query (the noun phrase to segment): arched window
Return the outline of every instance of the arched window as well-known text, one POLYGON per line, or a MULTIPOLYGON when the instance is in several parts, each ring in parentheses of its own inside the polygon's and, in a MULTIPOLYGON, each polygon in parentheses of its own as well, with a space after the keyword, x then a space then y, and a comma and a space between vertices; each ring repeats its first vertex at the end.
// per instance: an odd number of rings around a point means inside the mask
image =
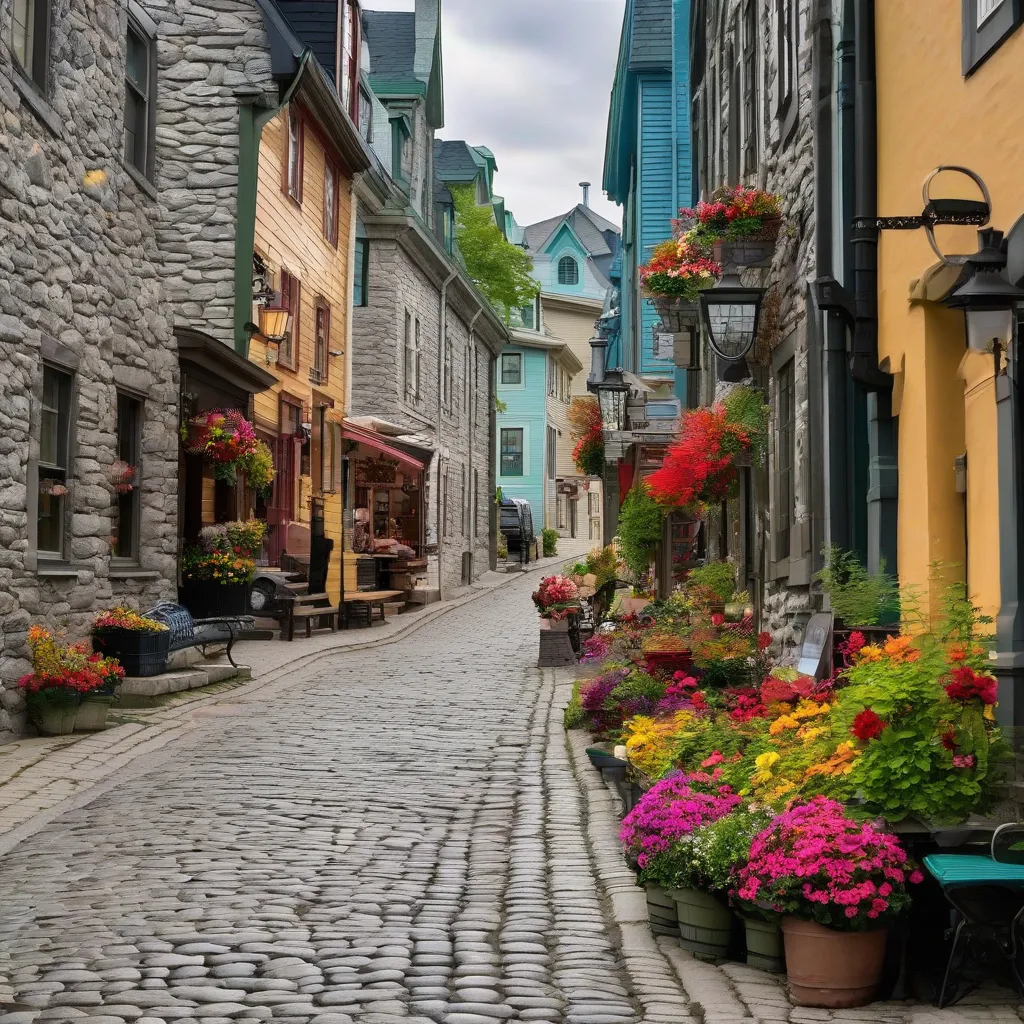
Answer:
POLYGON ((571 256, 567 255, 559 259, 558 270, 558 283, 561 285, 577 285, 579 282, 579 269, 577 261, 571 256))

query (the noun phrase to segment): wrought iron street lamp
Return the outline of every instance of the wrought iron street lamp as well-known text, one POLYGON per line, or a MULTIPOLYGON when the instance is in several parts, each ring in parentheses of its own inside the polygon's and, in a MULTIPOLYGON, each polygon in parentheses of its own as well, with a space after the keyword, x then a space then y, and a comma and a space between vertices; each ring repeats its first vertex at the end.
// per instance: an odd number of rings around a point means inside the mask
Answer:
POLYGON ((629 386, 624 380, 621 371, 607 371, 603 379, 596 387, 601 413, 603 430, 610 432, 620 432, 625 430, 627 396, 630 390, 629 386))
POLYGON ((274 304, 261 305, 258 312, 259 332, 269 343, 279 344, 287 336, 291 312, 281 304, 279 296, 277 300, 274 304))
POLYGON ((700 297, 702 318, 709 343, 715 353, 728 362, 736 362, 744 357, 751 347, 757 332, 764 289, 744 287, 737 274, 727 274, 718 286, 702 291, 700 297))
POLYGON ((999 351, 1006 348, 1013 336, 1014 315, 1017 304, 1024 301, 1024 290, 1011 283, 1005 273, 1007 261, 1006 246, 1002 232, 992 229, 978 231, 979 251, 966 259, 965 267, 970 275, 966 282, 956 288, 946 300, 947 306, 964 310, 968 345, 972 350, 983 352, 999 351))

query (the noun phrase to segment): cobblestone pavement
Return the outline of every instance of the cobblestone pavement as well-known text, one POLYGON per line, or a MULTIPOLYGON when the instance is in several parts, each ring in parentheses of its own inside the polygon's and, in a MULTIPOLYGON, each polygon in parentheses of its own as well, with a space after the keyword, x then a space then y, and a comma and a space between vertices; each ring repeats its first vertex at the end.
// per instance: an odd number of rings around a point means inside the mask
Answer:
POLYGON ((82 1020, 87 1024, 223 1024, 264 1021, 298 1024, 497 1024, 509 1020, 561 1024, 732 1024, 845 1020, 875 1024, 942 1024, 1018 1020, 1012 1005, 977 1002, 956 1012, 889 1004, 836 1014, 790 1008, 779 982, 741 967, 712 968, 653 938, 643 920, 642 899, 616 853, 614 807, 598 776, 580 763, 579 736, 568 747, 560 724, 567 680, 535 670, 537 626, 527 595, 537 579, 526 577, 451 612, 385 649, 338 652, 256 692, 239 691, 236 703, 207 706, 198 727, 171 738, 160 751, 122 767, 117 783, 23 841, 0 860, 0 1024, 82 1020))

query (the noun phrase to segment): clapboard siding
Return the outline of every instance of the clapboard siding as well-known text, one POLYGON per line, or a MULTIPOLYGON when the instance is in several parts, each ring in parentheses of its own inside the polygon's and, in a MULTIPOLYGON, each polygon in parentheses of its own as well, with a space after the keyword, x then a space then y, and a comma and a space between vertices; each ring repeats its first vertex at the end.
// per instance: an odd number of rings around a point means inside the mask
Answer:
MULTIPOLYGON (((271 368, 279 382, 273 389, 255 396, 255 415, 258 427, 272 435, 279 427, 279 397, 282 391, 301 401, 305 409, 312 410, 314 384, 309 380, 314 354, 316 299, 321 297, 331 308, 330 349, 345 350, 349 315, 349 245, 352 211, 351 181, 338 171, 339 217, 337 249, 323 235, 326 150, 316 127, 307 121, 304 137, 304 169, 301 207, 286 195, 282 187, 286 146, 286 120, 283 112, 265 126, 261 140, 256 213, 255 246, 273 273, 275 289, 280 288, 282 269, 300 280, 299 343, 294 371, 279 364, 271 368)), ((328 592, 335 596, 340 589, 341 495, 325 496, 326 534, 336 542, 328 579, 328 592)), ((332 400, 335 412, 345 414, 345 358, 328 358, 328 381, 315 385, 316 391, 332 400)), ((302 522, 309 523, 308 501, 312 494, 312 480, 308 474, 299 480, 298 518, 302 522)), ((265 366, 265 349, 257 335, 251 345, 250 358, 265 366)))
POLYGON ((689 58, 690 46, 690 0, 674 0, 674 91, 676 138, 675 183, 674 208, 690 207, 694 201, 693 159, 691 123, 690 66, 689 58))
MULTIPOLYGON (((650 257, 654 246, 670 237, 672 232, 671 220, 678 214, 674 204, 674 111, 672 79, 670 75, 644 76, 640 81, 639 223, 640 249, 638 263, 646 262, 650 257)), ((671 360, 655 360, 653 353, 653 329, 658 320, 651 301, 643 300, 640 328, 641 372, 674 371, 671 360)))

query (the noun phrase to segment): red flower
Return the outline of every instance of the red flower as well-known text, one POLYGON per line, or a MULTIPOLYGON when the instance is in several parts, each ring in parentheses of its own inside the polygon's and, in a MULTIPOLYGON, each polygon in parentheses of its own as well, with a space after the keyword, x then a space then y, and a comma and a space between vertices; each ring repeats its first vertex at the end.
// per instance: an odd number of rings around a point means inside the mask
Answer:
POLYGON ((950 729, 941 734, 941 742, 944 749, 951 751, 955 750, 957 747, 956 736, 955 730, 950 729))
POLYGON ((716 626, 722 626, 725 622, 725 618, 724 614, 720 613, 714 613, 711 617, 712 624, 716 626))
POLYGON ((772 637, 769 631, 763 631, 758 634, 757 645, 759 650, 766 650, 772 645, 772 637))
POLYGON ((705 768, 711 768, 720 763, 724 760, 724 756, 720 752, 716 750, 706 759, 700 765, 705 768))
POLYGON ((888 724, 870 708, 866 708, 855 717, 850 731, 860 741, 865 743, 873 739, 880 737, 888 724))
POLYGON ((998 688, 997 680, 991 676, 978 674, 968 666, 953 670, 950 674, 950 681, 945 687, 945 691, 951 700, 965 704, 974 699, 979 699, 983 705, 993 705, 997 702, 998 688))
POLYGON ((702 711, 707 709, 707 701, 704 693, 699 691, 692 694, 691 700, 692 706, 697 710, 702 711))

